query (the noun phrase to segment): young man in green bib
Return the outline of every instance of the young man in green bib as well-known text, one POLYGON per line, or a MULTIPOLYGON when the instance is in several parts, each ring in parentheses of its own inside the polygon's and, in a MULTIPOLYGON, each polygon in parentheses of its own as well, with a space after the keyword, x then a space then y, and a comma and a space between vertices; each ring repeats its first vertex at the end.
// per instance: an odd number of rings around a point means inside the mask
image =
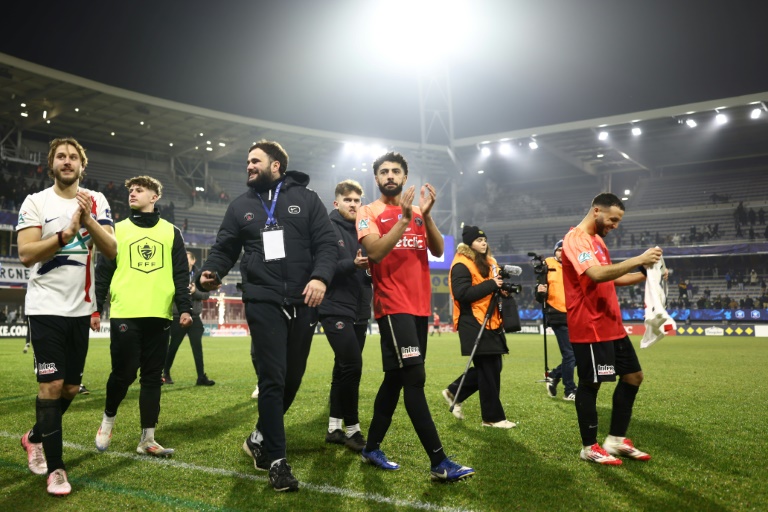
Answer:
POLYGON ((102 423, 96 435, 95 443, 98 451, 105 451, 109 446, 118 407, 141 370, 139 404, 142 433, 136 453, 164 457, 172 455, 174 450, 164 448, 153 438, 159 415, 163 368, 168 347, 173 301, 180 313, 179 322, 184 329, 192 324, 192 304, 188 287, 188 265, 184 243, 180 230, 160 217, 155 205, 162 195, 162 185, 157 179, 147 176, 138 176, 125 181, 132 215, 114 226, 118 246, 117 257, 112 260, 104 259, 97 265, 96 276, 97 311, 101 314, 108 290, 111 296, 110 327, 112 370, 108 380, 105 409, 102 423))

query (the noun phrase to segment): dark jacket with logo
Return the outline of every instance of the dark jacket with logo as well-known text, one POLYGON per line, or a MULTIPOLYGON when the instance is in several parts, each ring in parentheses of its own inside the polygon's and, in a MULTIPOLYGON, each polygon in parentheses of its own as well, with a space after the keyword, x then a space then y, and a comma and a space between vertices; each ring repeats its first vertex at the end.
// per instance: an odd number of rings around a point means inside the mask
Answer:
MULTIPOLYGON (((269 190, 258 192, 252 188, 232 201, 226 212, 215 241, 201 271, 215 271, 222 278, 231 270, 243 250, 240 268, 242 279, 243 301, 261 301, 284 305, 300 305, 304 303, 303 290, 311 279, 318 278, 329 284, 333 278, 337 259, 336 237, 326 210, 317 194, 307 187, 309 176, 299 171, 287 171, 281 179, 273 183, 269 190), (277 185, 283 183, 278 194, 274 216, 284 233, 285 258, 266 262, 261 232, 266 224, 268 216, 265 207, 270 209, 277 185)), ((199 287, 199 274, 195 285, 199 287)))
POLYGON ((336 209, 329 214, 336 236, 337 257, 335 273, 324 298, 318 309, 320 315, 329 316, 343 316, 354 318, 357 323, 366 323, 371 315, 372 283, 370 273, 355 267, 354 262, 358 249, 362 249, 362 245, 358 242, 355 221, 346 221, 336 209))

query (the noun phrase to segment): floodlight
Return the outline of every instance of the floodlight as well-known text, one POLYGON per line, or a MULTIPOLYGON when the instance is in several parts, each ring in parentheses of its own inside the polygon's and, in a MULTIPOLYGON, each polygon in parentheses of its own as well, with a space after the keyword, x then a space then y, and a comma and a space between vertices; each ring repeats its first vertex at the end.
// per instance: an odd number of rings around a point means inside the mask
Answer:
POLYGON ((601 131, 598 135, 598 139, 601 141, 606 141, 609 135, 607 131, 601 131))
POLYGON ((478 170, 478 174, 484 174, 484 170, 480 169, 482 170, 478 170))
POLYGON ((728 117, 724 114, 718 113, 715 118, 716 124, 720 125, 724 124, 728 122, 728 117))
POLYGON ((602 153, 597 153, 596 157, 599 158, 603 158, 604 156, 604 154, 602 153))
POLYGON ((480 151, 482 157, 486 157, 490 156, 491 152, 490 148, 486 147, 482 147, 480 151))
POLYGON ((697 125, 696 121, 690 118, 685 121, 685 122, 687 126, 691 128, 695 128, 697 125))
POLYGON ((629 196, 631 192, 630 189, 625 189, 624 191, 624 195, 627 196, 629 196))
POLYGON ((529 143, 529 147, 531 150, 535 150, 539 147, 536 141, 534 140, 530 142, 529 143))
POLYGON ((504 156, 509 156, 512 152, 512 145, 506 142, 499 145, 499 153, 504 156))
POLYGON ((638 136, 642 134, 642 130, 638 127, 633 127, 632 130, 632 135, 634 136, 638 136))
POLYGON ((761 115, 762 113, 762 109, 758 108, 756 108, 752 110, 750 116, 753 119, 758 119, 761 115))

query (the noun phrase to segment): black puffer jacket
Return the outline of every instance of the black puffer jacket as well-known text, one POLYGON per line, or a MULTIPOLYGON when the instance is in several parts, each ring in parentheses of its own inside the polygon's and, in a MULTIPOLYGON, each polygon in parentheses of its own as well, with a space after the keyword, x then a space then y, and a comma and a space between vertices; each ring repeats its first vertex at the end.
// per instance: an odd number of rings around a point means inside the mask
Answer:
MULTIPOLYGON (((273 183, 270 189, 260 193, 252 188, 232 201, 227 210, 208 258, 202 266, 201 271, 216 271, 222 279, 233 266, 243 250, 240 270, 242 275, 243 301, 262 301, 285 305, 300 305, 304 303, 303 290, 310 279, 319 278, 329 285, 334 275, 337 255, 336 237, 326 210, 317 194, 308 188, 309 176, 299 171, 287 171, 281 179, 273 183), (284 231, 285 259, 265 262, 261 230, 266 226, 267 214, 264 205, 270 209, 277 185, 283 183, 278 194, 274 217, 284 231)), ((199 288, 199 274, 196 283, 199 288)))
POLYGON ((355 267, 354 262, 358 249, 362 249, 362 245, 358 243, 355 222, 345 220, 337 210, 333 210, 329 216, 336 234, 337 259, 335 275, 318 310, 320 315, 335 316, 345 316, 353 318, 359 323, 367 321, 371 317, 372 280, 369 273, 355 267))

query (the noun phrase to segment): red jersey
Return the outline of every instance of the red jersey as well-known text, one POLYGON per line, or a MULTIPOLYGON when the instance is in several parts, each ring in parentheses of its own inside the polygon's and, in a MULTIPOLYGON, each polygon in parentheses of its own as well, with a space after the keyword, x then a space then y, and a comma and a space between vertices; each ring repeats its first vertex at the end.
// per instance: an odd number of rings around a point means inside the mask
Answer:
MULTIPOLYGON (((391 251, 377 264, 369 260, 369 266, 373 283, 374 315, 377 319, 390 314, 405 314, 428 317, 431 312, 431 287, 427 253, 427 240, 425 223, 419 208, 414 205, 412 219, 401 239, 391 251)), ((401 206, 387 205, 379 199, 359 209, 357 216, 358 241, 370 234, 382 236, 389 232, 402 215, 401 206)))
POLYGON ((587 276, 586 271, 590 267, 600 265, 610 265, 611 261, 608 251, 601 237, 597 235, 591 236, 578 227, 574 227, 566 234, 563 244, 563 277, 567 310, 567 320, 570 342, 575 343, 586 343, 610 341, 620 339, 627 336, 622 321, 620 308, 613 281, 597 283, 587 276))

